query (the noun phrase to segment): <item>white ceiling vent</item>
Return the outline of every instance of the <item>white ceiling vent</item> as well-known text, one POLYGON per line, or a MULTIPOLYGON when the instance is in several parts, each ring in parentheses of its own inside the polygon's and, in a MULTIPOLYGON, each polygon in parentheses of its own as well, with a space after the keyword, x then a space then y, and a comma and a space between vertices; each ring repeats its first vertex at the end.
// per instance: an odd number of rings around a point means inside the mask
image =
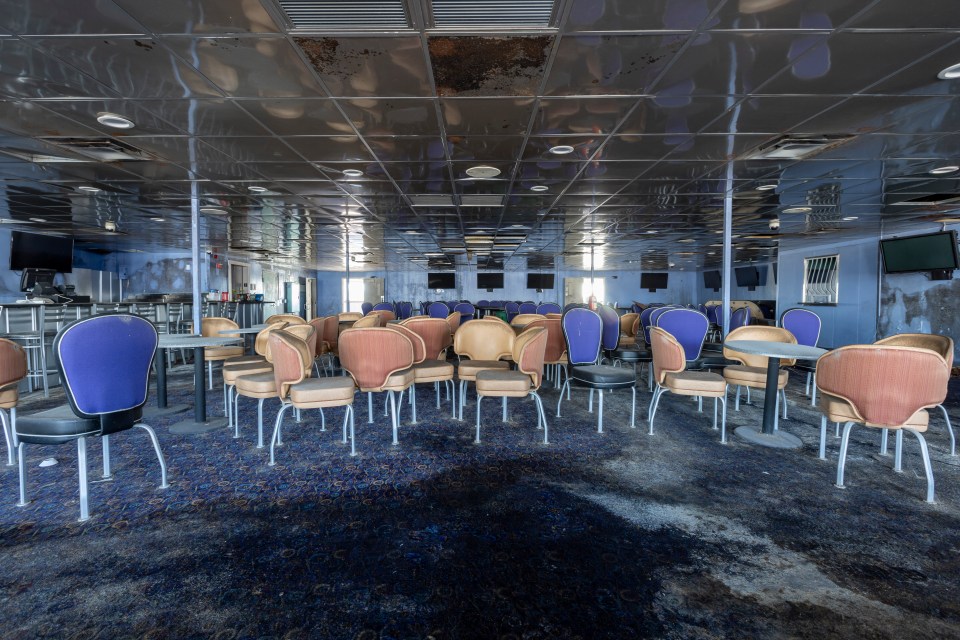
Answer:
POLYGON ((761 146, 747 157, 751 159, 798 160, 837 146, 851 140, 854 136, 839 134, 829 134, 825 135, 801 136, 787 135, 779 137, 761 146))
POLYGON ((409 195, 411 202, 414 207, 454 207, 455 205, 452 195, 440 194, 424 194, 420 195, 409 195))
POLYGON ((504 200, 504 196, 499 194, 470 194, 461 196, 461 207, 499 207, 503 205, 504 200))
POLYGON ((410 27, 403 0, 277 0, 279 6, 293 26, 295 32, 321 32, 375 29, 406 29, 410 27))
POLYGON ((433 26, 440 29, 471 27, 481 27, 546 28, 550 26, 554 16, 554 0, 432 0, 431 4, 432 8, 433 26))
POLYGON ((111 138, 93 138, 72 137, 68 138, 40 138, 44 141, 83 156, 102 162, 135 161, 152 160, 156 158, 150 154, 127 143, 111 138))

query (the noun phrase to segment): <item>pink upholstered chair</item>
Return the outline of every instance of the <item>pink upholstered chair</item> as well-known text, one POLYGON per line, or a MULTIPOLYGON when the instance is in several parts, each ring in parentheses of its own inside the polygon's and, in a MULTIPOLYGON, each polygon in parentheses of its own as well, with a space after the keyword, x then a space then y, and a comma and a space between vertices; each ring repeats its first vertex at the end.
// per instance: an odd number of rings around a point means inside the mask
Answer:
POLYGON ((426 354, 426 359, 414 365, 417 383, 434 383, 436 396, 436 407, 440 409, 440 384, 442 381, 447 389, 447 398, 451 400, 451 407, 454 419, 456 415, 456 387, 453 382, 455 370, 453 364, 446 361, 445 351, 451 345, 451 338, 448 325, 445 319, 417 316, 404 321, 403 326, 414 332, 423 340, 426 354))
MULTIPOLYGON (((821 393, 819 407, 829 421, 844 422, 836 485, 843 488, 845 461, 851 429, 855 423, 875 428, 896 430, 895 471, 901 471, 903 431, 914 433, 919 442, 927 480, 927 502, 934 502, 934 482, 927 445, 922 433, 927 430, 928 415, 925 409, 937 406, 943 399, 950 372, 944 357, 929 350, 910 347, 879 345, 853 345, 834 350, 821 357, 817 363, 817 380, 821 393)), ((825 436, 825 420, 821 425, 821 452, 825 436)))

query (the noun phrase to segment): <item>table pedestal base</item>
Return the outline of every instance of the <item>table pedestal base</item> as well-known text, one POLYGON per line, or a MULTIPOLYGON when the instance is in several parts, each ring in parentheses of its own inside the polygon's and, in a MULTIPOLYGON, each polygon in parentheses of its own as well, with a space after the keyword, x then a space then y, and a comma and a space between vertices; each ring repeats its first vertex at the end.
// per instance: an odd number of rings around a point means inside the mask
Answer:
POLYGON ((797 437, 791 434, 778 430, 772 434, 766 434, 754 427, 746 426, 740 426, 735 431, 736 435, 748 442, 773 448, 788 449, 797 449, 802 447, 802 441, 797 437))
POLYGON ((169 432, 184 435, 193 435, 204 434, 217 429, 226 428, 227 424, 227 418, 210 419, 204 422, 198 422, 194 419, 190 419, 179 422, 170 427, 169 432))

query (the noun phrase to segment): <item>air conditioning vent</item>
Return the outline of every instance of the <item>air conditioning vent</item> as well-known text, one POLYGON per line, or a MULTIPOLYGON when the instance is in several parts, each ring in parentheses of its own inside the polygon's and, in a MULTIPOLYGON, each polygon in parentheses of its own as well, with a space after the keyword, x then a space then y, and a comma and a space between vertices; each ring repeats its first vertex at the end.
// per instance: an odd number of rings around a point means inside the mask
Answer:
POLYGON ((469 27, 532 28, 548 28, 554 19, 554 0, 432 0, 433 26, 440 29, 469 27))
POLYGON ((49 143, 83 156, 102 162, 135 161, 155 160, 154 156, 125 142, 120 141, 113 138, 84 138, 80 137, 64 138, 52 138, 40 138, 49 143))
POLYGON ((454 207, 455 205, 452 195, 438 194, 423 194, 421 195, 411 195, 409 196, 413 206, 418 207, 454 207))
POLYGON ((279 6, 294 27, 293 31, 299 33, 342 31, 374 29, 406 29, 410 27, 403 0, 278 0, 279 6))
POLYGON ((825 135, 798 136, 790 135, 782 136, 760 147, 747 157, 754 159, 794 160, 802 159, 849 141, 855 136, 840 134, 829 134, 825 135))
POLYGON ((470 195, 461 195, 461 207, 498 207, 503 206, 504 196, 497 194, 474 194, 470 195))

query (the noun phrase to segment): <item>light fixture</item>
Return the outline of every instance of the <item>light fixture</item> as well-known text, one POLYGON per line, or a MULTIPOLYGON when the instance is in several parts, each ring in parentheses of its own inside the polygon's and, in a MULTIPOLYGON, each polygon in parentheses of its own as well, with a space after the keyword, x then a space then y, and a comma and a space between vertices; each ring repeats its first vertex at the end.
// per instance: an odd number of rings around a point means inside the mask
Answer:
POLYGON ((842 218, 843 221, 850 221, 857 220, 858 218, 858 216, 847 216, 842 218))
POLYGON ((116 223, 112 220, 108 220, 104 223, 104 227, 106 231, 111 232, 115 232, 117 227, 116 223))
POLYGON ((112 128, 123 129, 132 129, 135 125, 133 121, 121 115, 108 112, 99 112, 96 118, 99 123, 112 128))
POLYGON ((198 210, 202 213, 210 215, 224 215, 227 213, 223 209, 212 207, 202 207, 198 210))
POLYGON ((574 151, 574 147, 569 145, 558 145, 550 148, 549 152, 555 155, 566 155, 571 153, 574 151))
POLYGON ((536 192, 544 192, 548 190, 548 187, 545 185, 535 185, 530 187, 530 190, 536 192))
POLYGON ((149 220, 156 222, 164 222, 165 220, 165 218, 161 217, 153 217, 149 220))
POLYGON ((647 234, 657 234, 659 230, 655 230, 651 229, 646 231, 647 234))
POLYGON ((807 213, 812 211, 812 208, 807 206, 800 206, 796 207, 791 207, 783 210, 783 213, 791 214, 800 213, 807 213))
POLYGON ((757 189, 759 191, 767 191, 776 189, 777 185, 777 184, 773 183, 775 184, 766 184, 758 186, 757 189))
POLYGON ((89 193, 97 193, 101 191, 98 187, 86 185, 82 185, 77 187, 78 190, 83 191, 89 193))
POLYGON ((343 176, 351 178, 358 178, 364 175, 363 171, 356 169, 346 169, 342 171, 343 176))
POLYGON ((33 222, 35 222, 42 223, 48 221, 44 218, 36 217, 30 217, 29 220, 33 222))
POLYGON ((960 170, 960 166, 954 165, 948 165, 935 168, 930 170, 928 174, 935 175, 940 175, 952 173, 960 170))
POLYGON ((946 80, 955 79, 960 78, 960 63, 957 63, 946 68, 939 72, 937 76, 939 79, 946 80))
POLYGON ((690 238, 683 238, 685 239, 680 239, 676 242, 683 243, 691 243, 695 242, 695 240, 690 238))
POLYGON ((256 193, 262 193, 267 191, 267 188, 260 186, 248 186, 247 188, 249 192, 256 193))
POLYGON ((475 178, 486 179, 493 178, 500 175, 501 171, 498 168, 486 165, 478 165, 467 169, 465 173, 469 176, 475 178))

